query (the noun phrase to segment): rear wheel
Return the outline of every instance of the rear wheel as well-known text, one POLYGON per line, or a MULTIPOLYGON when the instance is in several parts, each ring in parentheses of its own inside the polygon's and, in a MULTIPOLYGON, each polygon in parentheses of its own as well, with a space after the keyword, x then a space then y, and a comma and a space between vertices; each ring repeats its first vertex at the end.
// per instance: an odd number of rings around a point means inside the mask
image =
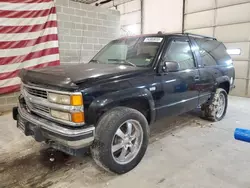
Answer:
POLYGON ((95 140, 93 145, 91 149, 94 160, 102 167, 116 173, 121 174, 125 173, 133 169, 140 162, 146 151, 148 143, 149 130, 147 121, 145 117, 138 111, 130 108, 124 107, 117 107, 104 114, 100 119, 97 125, 96 130, 95 140))
POLYGON ((214 121, 219 121, 224 118, 225 115, 227 110, 228 100, 227 92, 223 89, 222 88, 218 88, 216 91, 216 92, 211 100, 213 100, 208 104, 203 104, 201 110, 202 108, 202 116, 206 119, 214 121))

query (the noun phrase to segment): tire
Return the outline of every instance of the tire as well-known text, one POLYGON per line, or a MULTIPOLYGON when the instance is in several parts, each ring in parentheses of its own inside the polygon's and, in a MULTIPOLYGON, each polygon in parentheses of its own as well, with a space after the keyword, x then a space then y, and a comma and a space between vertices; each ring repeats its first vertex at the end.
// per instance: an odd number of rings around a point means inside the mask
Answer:
MULTIPOLYGON (((101 117, 96 126, 95 139, 91 149, 92 156, 97 164, 103 168, 109 171, 119 174, 123 174, 131 170, 137 166, 143 157, 146 151, 148 145, 149 133, 149 128, 148 123, 144 115, 143 115, 137 110, 125 107, 117 107, 107 112, 101 117), (128 127, 128 123, 134 127, 129 129, 132 136, 132 130, 134 135, 141 135, 141 136, 129 142, 130 138, 124 137, 124 141, 120 135, 118 129, 122 131, 125 135, 129 133, 128 127), (129 152, 124 160, 127 160, 127 162, 121 162, 119 157, 119 153, 122 160, 122 150, 129 152), (115 146, 116 144, 120 146, 121 144, 125 145, 120 149, 115 152, 115 146), (134 141, 134 147, 127 146, 132 144, 134 141), (135 147, 136 149, 131 150, 135 147), (127 128, 125 131, 124 128, 127 128), (125 143, 130 142, 127 144, 125 143)), ((133 139, 131 136, 131 140, 133 139)))
POLYGON ((212 101, 205 104, 203 104, 201 108, 202 112, 202 117, 205 119, 210 120, 215 122, 218 121, 222 120, 225 117, 227 109, 228 103, 228 97, 227 92, 223 89, 218 87, 212 99, 209 99, 212 101), (221 101, 220 103, 221 97, 224 97, 224 104, 222 105, 221 101), (222 108, 224 109, 220 111, 220 108, 222 108))

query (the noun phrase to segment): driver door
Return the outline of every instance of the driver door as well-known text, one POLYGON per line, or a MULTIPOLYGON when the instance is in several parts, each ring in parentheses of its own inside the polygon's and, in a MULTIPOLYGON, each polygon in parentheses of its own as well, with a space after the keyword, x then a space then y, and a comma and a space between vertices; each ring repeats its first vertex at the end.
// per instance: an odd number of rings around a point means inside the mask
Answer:
POLYGON ((196 63, 187 37, 173 37, 168 41, 166 50, 163 55, 163 59, 162 63, 167 62, 165 61, 175 62, 179 63, 179 67, 180 67, 179 71, 175 72, 162 72, 162 81, 163 97, 158 101, 157 108, 157 112, 158 116, 163 117, 181 114, 191 110, 198 106, 198 102, 199 92, 196 84, 200 78, 196 63))

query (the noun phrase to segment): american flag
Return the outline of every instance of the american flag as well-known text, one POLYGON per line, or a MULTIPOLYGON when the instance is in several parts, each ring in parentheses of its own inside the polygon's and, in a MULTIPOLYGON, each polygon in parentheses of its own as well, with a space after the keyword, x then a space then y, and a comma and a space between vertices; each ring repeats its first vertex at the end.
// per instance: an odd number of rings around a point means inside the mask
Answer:
POLYGON ((24 68, 27 69, 31 69, 42 68, 48 66, 55 66, 60 64, 59 57, 59 53, 57 29, 57 21, 55 4, 53 0, 0 0, 0 94, 12 92, 19 90, 20 82, 18 75, 19 71, 24 68))

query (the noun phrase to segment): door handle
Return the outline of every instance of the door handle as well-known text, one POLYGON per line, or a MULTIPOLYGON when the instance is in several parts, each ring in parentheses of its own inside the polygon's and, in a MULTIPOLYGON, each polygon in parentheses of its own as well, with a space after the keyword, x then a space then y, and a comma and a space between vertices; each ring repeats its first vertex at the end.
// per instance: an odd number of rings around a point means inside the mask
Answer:
POLYGON ((195 76, 194 79, 195 81, 199 81, 200 80, 200 76, 195 76))

